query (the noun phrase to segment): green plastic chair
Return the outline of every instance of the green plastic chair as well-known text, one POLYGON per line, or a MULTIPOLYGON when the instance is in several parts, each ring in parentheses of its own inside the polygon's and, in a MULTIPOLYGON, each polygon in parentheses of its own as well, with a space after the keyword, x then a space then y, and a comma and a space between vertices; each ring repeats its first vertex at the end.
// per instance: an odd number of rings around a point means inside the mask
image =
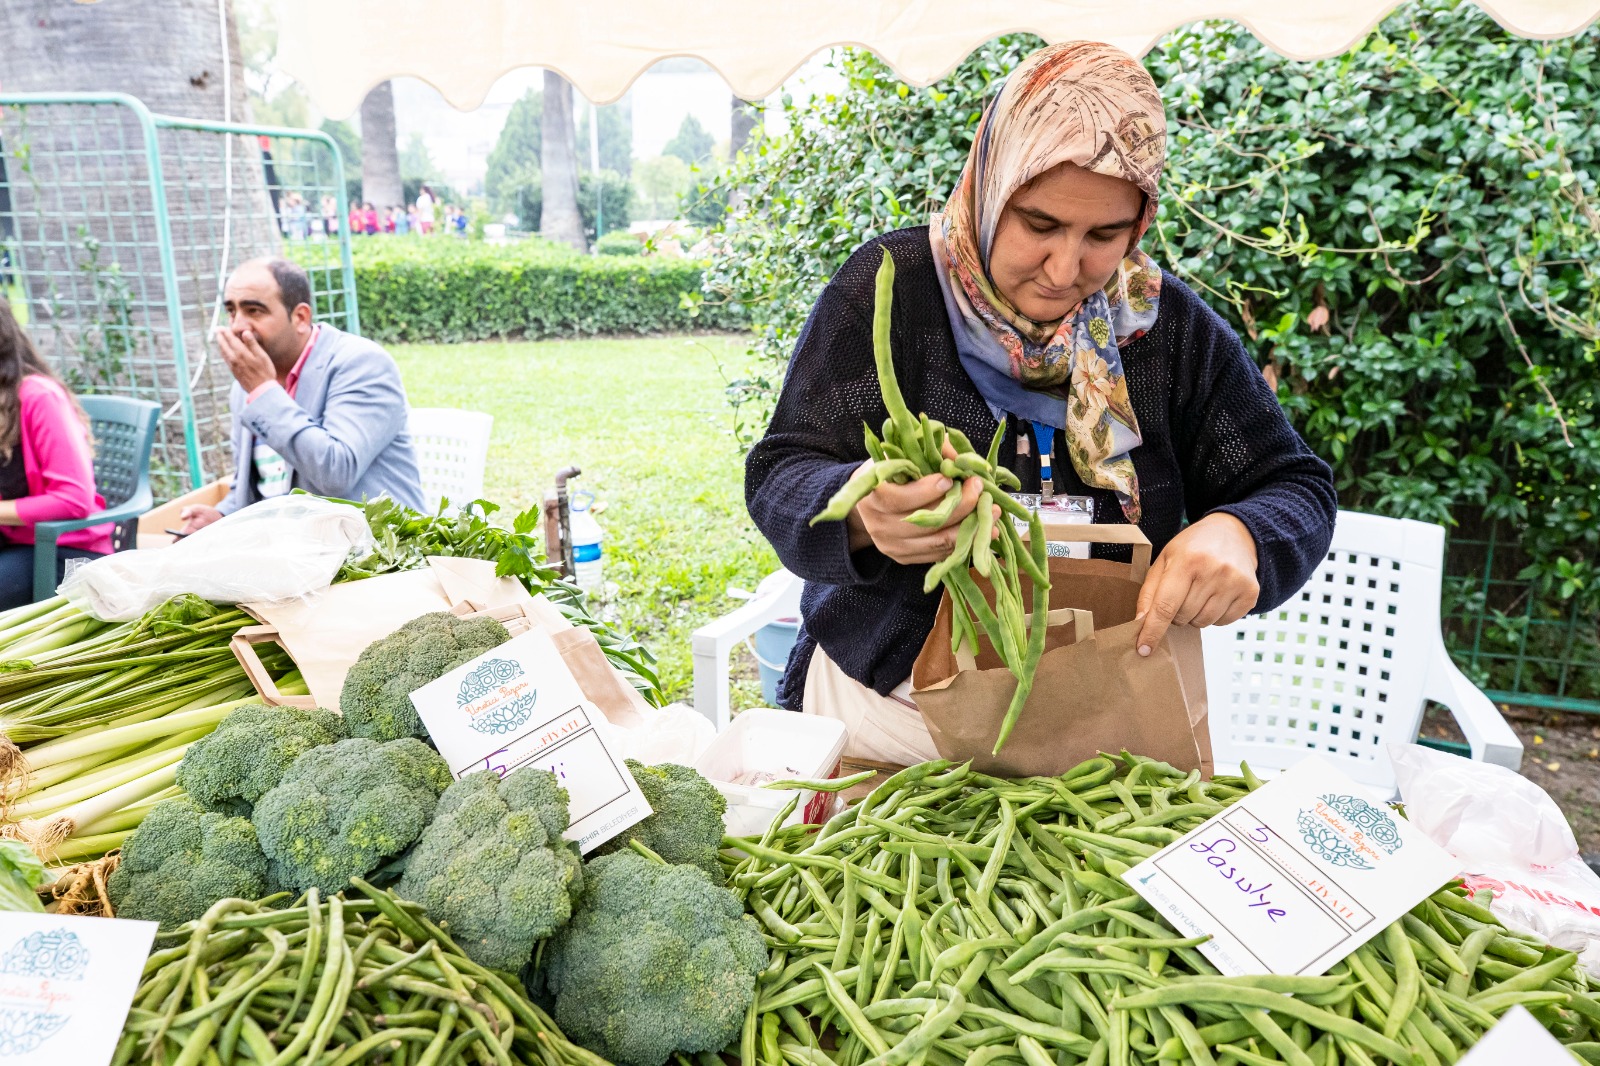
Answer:
POLYGON ((82 396, 80 402, 89 419, 95 450, 93 465, 97 491, 106 501, 106 509, 81 519, 37 523, 34 528, 34 602, 46 599, 55 594, 58 540, 63 534, 108 522, 120 524, 113 538, 114 547, 120 551, 121 523, 129 522, 152 508, 153 498, 150 480, 150 459, 161 407, 155 402, 114 396, 82 396))

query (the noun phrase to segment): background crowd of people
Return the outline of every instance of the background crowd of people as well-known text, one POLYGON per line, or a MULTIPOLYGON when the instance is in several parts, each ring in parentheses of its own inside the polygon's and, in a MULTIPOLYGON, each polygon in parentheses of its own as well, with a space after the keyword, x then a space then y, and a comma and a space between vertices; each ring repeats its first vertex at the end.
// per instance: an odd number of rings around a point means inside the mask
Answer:
MULTIPOLYGON (((437 233, 466 236, 470 220, 465 210, 453 204, 440 205, 429 187, 423 185, 415 201, 405 205, 392 205, 380 210, 370 201, 351 201, 348 213, 349 230, 352 236, 400 235, 417 234, 427 236, 437 233)), ((285 236, 295 240, 323 239, 338 234, 339 214, 336 198, 331 195, 322 196, 319 211, 299 192, 290 192, 285 196, 280 213, 280 222, 285 236)))

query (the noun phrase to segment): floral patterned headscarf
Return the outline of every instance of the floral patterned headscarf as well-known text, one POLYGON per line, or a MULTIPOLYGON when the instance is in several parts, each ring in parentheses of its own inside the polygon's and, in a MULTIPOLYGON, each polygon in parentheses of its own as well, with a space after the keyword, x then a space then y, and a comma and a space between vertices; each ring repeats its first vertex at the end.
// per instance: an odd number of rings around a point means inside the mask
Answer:
POLYGON ((1126 519, 1137 523, 1140 514, 1138 484, 1129 452, 1142 442, 1117 347, 1155 323, 1161 284, 1161 268, 1136 245, 1154 219, 1166 150, 1164 105, 1152 78, 1134 58, 1109 44, 1074 42, 1046 47, 1028 57, 1011 75, 981 121, 960 180, 944 210, 932 216, 929 237, 962 363, 997 418, 1009 413, 1063 430, 1070 459, 1086 485, 1117 491, 1126 519), (1146 196, 1130 252, 1108 284, 1055 323, 1036 323, 1017 311, 993 283, 988 266, 999 219, 1012 195, 1029 181, 1063 163, 1133 182, 1146 196))

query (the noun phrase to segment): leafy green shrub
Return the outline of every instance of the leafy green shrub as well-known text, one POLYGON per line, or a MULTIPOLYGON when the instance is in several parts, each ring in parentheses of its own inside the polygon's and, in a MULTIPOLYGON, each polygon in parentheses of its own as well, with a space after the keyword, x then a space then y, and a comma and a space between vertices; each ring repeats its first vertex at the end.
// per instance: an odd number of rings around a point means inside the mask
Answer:
MULTIPOLYGON (((1498 688, 1600 694, 1600 654, 1593 623, 1600 606, 1600 431, 1594 407, 1600 392, 1600 142, 1587 127, 1600 101, 1599 30, 1554 43, 1516 39, 1464 0, 1419 0, 1391 15, 1358 49, 1337 58, 1299 63, 1278 57, 1237 24, 1200 24, 1168 35, 1145 60, 1168 100, 1169 164, 1159 220, 1145 246, 1231 322, 1261 364, 1299 430, 1335 467, 1342 507, 1442 523, 1453 531, 1446 615, 1458 648, 1478 644, 1477 679, 1498 688), (1550 661, 1516 672, 1522 656, 1550 661), (1499 541, 1492 564, 1482 541, 1499 541)), ((1010 36, 983 46, 939 85, 909 90, 869 53, 847 50, 839 61, 846 86, 779 138, 748 152, 726 181, 746 198, 725 223, 705 284, 705 305, 747 312, 757 329, 749 374, 729 385, 746 440, 760 429, 806 312, 834 269, 863 239, 924 221, 955 184, 986 96, 1037 40, 1010 36)))
POLYGON ((610 232, 595 243, 595 252, 600 255, 621 256, 640 256, 643 251, 643 243, 631 233, 619 232, 610 232))
POLYGON ((737 328, 742 324, 739 313, 730 308, 694 309, 684 297, 700 289, 703 263, 659 258, 590 257, 537 240, 502 246, 462 241, 374 241, 356 242, 353 255, 363 334, 383 342, 454 342, 519 336, 531 339, 611 333, 647 333, 676 330, 737 328))

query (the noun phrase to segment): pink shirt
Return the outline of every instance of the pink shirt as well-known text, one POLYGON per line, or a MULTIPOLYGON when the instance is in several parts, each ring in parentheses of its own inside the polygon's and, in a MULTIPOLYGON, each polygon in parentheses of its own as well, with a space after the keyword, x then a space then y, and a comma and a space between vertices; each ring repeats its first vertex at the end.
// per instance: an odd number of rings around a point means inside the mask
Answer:
MULTIPOLYGON (((84 518, 105 508, 105 501, 95 490, 92 447, 72 398, 62 385, 42 375, 28 375, 18 384, 21 444, 29 495, 15 501, 16 510, 24 525, 0 527, 0 535, 13 544, 32 544, 34 523, 84 518)), ((63 534, 58 545, 103 553, 112 551, 110 522, 63 534)))

